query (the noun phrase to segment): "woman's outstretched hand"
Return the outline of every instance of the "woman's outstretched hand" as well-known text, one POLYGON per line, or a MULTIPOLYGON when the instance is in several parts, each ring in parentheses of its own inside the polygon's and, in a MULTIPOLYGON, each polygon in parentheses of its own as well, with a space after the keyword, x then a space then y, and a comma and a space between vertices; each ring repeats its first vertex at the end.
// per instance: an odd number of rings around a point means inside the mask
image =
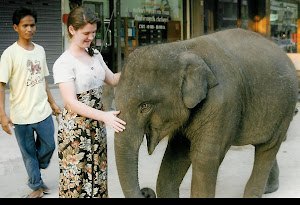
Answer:
POLYGON ((105 124, 112 128, 115 132, 120 133, 118 132, 123 132, 125 129, 126 122, 125 122, 117 117, 118 114, 120 114, 120 111, 111 111, 107 112, 104 112, 103 121, 105 124))

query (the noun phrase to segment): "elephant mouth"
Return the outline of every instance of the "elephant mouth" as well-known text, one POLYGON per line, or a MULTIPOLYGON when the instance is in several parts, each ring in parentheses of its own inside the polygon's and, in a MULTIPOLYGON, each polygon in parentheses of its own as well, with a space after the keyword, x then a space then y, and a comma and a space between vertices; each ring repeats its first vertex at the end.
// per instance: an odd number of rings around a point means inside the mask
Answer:
POLYGON ((160 128, 155 128, 150 125, 146 127, 145 134, 147 140, 147 144, 148 150, 149 155, 152 155, 156 147, 161 140, 168 135, 167 132, 160 128))

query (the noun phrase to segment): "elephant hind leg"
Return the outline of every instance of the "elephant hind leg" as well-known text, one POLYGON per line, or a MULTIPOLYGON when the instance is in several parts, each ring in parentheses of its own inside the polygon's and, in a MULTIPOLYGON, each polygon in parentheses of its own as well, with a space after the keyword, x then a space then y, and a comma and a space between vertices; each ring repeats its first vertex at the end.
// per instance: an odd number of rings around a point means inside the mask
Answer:
POLYGON ((267 183, 264 193, 265 194, 266 194, 274 192, 278 189, 279 185, 279 169, 278 164, 276 159, 271 170, 267 183))
POLYGON ((282 136, 275 145, 270 148, 270 144, 259 145, 255 146, 255 158, 252 173, 247 183, 244 194, 244 198, 261 198, 265 191, 269 192, 276 191, 278 187, 278 173, 279 175, 278 165, 276 159, 276 155, 279 149, 284 136, 282 136))
POLYGON ((282 120, 280 124, 277 128, 276 132, 274 132, 272 140, 266 143, 258 145, 255 145, 255 158, 252 173, 250 178, 247 183, 244 194, 244 198, 254 198, 261 197, 266 192, 270 193, 276 191, 279 185, 279 170, 276 158, 276 156, 281 145, 281 144, 285 137, 291 120, 288 116, 282 120))
POLYGON ((158 198, 179 198, 179 188, 182 181, 191 164, 189 156, 190 148, 190 141, 186 138, 180 134, 176 134, 172 139, 170 139, 161 165, 157 181, 157 185, 156 189, 158 198))

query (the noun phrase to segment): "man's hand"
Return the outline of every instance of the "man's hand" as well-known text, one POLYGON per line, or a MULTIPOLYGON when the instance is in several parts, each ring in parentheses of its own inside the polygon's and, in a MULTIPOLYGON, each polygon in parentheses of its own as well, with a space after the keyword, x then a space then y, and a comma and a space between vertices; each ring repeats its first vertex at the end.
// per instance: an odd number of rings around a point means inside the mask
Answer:
POLYGON ((9 125, 13 128, 14 128, 11 120, 6 114, 5 111, 5 89, 6 83, 0 82, 0 122, 3 130, 10 135, 12 134, 11 129, 10 131, 9 125))
POLYGON ((53 113, 52 111, 52 115, 55 115, 62 114, 61 108, 55 103, 52 103, 51 106, 53 113))
POLYGON ((14 127, 11 120, 8 116, 4 115, 6 116, 2 116, 1 119, 1 125, 3 130, 10 135, 12 135, 12 133, 9 126, 11 126, 13 129, 14 127))

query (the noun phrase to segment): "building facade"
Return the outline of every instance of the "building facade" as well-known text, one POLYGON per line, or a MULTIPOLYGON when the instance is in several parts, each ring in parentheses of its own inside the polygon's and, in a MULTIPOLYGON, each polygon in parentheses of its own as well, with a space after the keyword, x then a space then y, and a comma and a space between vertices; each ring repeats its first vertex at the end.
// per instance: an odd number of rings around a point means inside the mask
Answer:
MULTIPOLYGON (((49 70, 51 75, 53 63, 68 46, 69 42, 66 24, 67 17, 70 10, 77 6, 82 5, 88 7, 97 13, 102 22, 102 26, 98 31, 95 40, 96 48, 101 51, 108 66, 115 72, 121 70, 122 64, 132 51, 141 46, 184 40, 207 34, 228 28, 234 28, 238 27, 258 32, 271 39, 287 52, 291 52, 296 53, 300 52, 300 45, 298 36, 300 35, 300 17, 299 19, 300 0, 125 0, 127 1, 116 0, 0 0, 0 55, 10 45, 17 40, 17 35, 13 28, 11 19, 13 11, 20 6, 26 6, 36 9, 38 14, 37 32, 33 40, 44 47, 46 51, 49 70)), ((48 80, 52 83, 52 75, 48 80)))
POLYGON ((300 52, 300 48, 298 43, 299 17, 300 17, 299 10, 299 0, 202 0, 204 1, 191 0, 192 7, 191 10, 191 37, 193 37, 232 27, 238 27, 258 32, 271 39, 287 52, 292 53, 296 53, 300 52))

